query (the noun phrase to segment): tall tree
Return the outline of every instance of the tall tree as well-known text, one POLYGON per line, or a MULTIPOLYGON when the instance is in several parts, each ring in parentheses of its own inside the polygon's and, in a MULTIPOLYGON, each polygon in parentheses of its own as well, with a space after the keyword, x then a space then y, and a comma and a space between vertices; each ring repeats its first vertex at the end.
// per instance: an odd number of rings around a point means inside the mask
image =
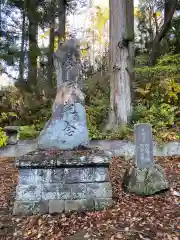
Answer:
POLYGON ((50 29, 49 38, 49 42, 48 59, 48 69, 47 76, 50 89, 52 90, 53 84, 53 58, 54 48, 55 32, 55 6, 56 8, 55 0, 52 0, 50 4, 51 18, 50 29))
POLYGON ((26 7, 27 5, 27 15, 29 23, 28 28, 29 45, 28 58, 28 84, 30 87, 30 89, 28 90, 32 91, 36 89, 37 79, 37 59, 39 54, 38 41, 38 23, 39 17, 37 9, 38 5, 38 0, 26 0, 27 2, 26 7))
POLYGON ((22 10, 21 11, 22 17, 22 21, 21 38, 21 47, 20 51, 19 66, 19 81, 22 87, 24 84, 24 67, 25 53, 24 48, 25 42, 26 30, 25 25, 26 27, 26 14, 25 10, 26 6, 25 7, 26 1, 24 1, 24 5, 22 10))
POLYGON ((152 49, 150 53, 149 61, 149 65, 154 65, 159 54, 160 43, 161 41, 166 35, 170 28, 172 19, 175 11, 177 7, 178 3, 178 0, 164 0, 164 23, 159 31, 156 35, 153 41, 152 45, 152 49))
POLYGON ((133 0, 109 0, 110 10, 110 44, 109 48, 110 56, 110 64, 109 62, 111 76, 110 81, 110 104, 109 121, 108 128, 114 129, 117 126, 127 124, 131 115, 131 85, 132 79, 134 75, 133 66, 134 55, 133 51, 134 31, 134 11, 133 0))
POLYGON ((59 42, 62 38, 65 38, 65 28, 66 16, 65 18, 66 10, 66 0, 57 0, 58 2, 58 38, 59 42))

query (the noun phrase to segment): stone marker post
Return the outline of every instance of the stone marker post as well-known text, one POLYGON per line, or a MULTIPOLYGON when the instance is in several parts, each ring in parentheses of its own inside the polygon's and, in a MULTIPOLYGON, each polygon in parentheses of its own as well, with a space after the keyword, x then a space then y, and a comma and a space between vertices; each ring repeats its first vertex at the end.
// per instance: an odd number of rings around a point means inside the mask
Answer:
POLYGON ((168 183, 166 179, 164 171, 160 165, 156 164, 153 160, 153 149, 152 132, 152 128, 150 124, 142 124, 144 123, 135 125, 135 143, 136 149, 135 166, 132 165, 126 170, 123 181, 123 187, 125 191, 134 193, 138 195, 150 195, 154 194, 163 190, 168 190, 168 183))
POLYGON ((140 168, 145 168, 149 167, 153 165, 153 147, 152 132, 152 128, 150 124, 138 124, 136 125, 135 126, 135 138, 136 156, 136 165, 140 168))

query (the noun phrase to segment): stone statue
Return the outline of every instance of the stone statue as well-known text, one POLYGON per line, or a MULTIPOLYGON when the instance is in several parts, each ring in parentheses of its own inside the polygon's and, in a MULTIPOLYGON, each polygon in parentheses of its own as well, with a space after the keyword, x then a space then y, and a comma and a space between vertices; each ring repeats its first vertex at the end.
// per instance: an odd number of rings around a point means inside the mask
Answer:
POLYGON ((73 149, 78 147, 87 146, 89 145, 88 131, 86 121, 86 116, 84 104, 84 95, 82 91, 83 86, 82 81, 82 73, 80 57, 80 42, 76 39, 69 39, 64 43, 60 42, 57 50, 54 55, 54 63, 56 71, 57 79, 57 92, 55 100, 53 104, 52 112, 52 116, 40 134, 38 141, 38 147, 42 149, 52 148, 63 149, 73 149))

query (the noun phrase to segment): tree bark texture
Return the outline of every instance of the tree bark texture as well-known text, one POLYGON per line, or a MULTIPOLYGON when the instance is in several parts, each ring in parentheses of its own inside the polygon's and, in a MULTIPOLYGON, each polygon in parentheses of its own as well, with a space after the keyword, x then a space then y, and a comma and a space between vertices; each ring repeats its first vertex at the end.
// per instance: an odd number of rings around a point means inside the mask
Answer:
POLYGON ((38 0, 27 0, 27 14, 29 22, 28 31, 29 42, 28 61, 28 84, 30 88, 30 91, 35 91, 37 83, 37 59, 39 54, 38 41, 38 11, 37 13, 38 0))
POLYGON ((59 41, 63 39, 64 41, 65 39, 65 28, 66 16, 65 18, 66 10, 66 1, 64 0, 57 0, 58 2, 58 25, 59 23, 58 32, 58 39, 59 41))
POLYGON ((132 81, 134 77, 134 71, 133 67, 134 63, 134 43, 133 45, 134 37, 134 17, 133 13, 134 11, 133 0, 110 0, 110 43, 109 50, 110 54, 109 59, 109 66, 111 75, 110 82, 110 105, 109 120, 108 129, 112 129, 117 126, 127 124, 131 115, 131 100, 132 98, 131 93, 131 89, 132 81))
POLYGON ((52 93, 53 85, 53 72, 54 68, 53 61, 54 45, 55 35, 54 36, 55 24, 55 0, 53 0, 51 4, 51 11, 52 17, 50 26, 49 43, 48 60, 48 79, 49 87, 52 93))

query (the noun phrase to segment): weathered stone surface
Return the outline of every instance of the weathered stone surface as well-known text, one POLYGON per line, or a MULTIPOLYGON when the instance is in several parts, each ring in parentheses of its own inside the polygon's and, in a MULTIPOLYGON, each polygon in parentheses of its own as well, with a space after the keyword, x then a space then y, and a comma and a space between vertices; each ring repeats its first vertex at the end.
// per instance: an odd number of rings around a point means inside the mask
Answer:
POLYGON ((6 126, 5 128, 4 126, 4 131, 5 131, 7 138, 8 136, 8 142, 6 142, 10 145, 14 145, 18 143, 19 137, 19 127, 17 126, 6 126))
POLYGON ((108 181, 108 169, 103 167, 91 167, 85 168, 81 167, 83 168, 65 168, 64 171, 64 179, 65 183, 80 183, 93 182, 108 181))
POLYGON ((49 205, 48 201, 16 201, 14 205, 13 212, 14 215, 29 215, 41 213, 44 214, 49 212, 49 205))
POLYGON ((177 156, 179 155, 180 157, 180 142, 173 141, 175 142, 170 142, 165 144, 163 150, 163 155, 166 156, 172 156, 177 155, 177 156))
POLYGON ((82 80, 82 68, 80 58, 81 53, 80 48, 80 41, 77 39, 72 38, 74 39, 68 39, 65 43, 61 42, 60 42, 57 50, 54 54, 54 61, 57 79, 57 90, 62 84, 62 83, 66 81, 74 83, 75 82, 77 83, 79 88, 82 89, 83 85, 82 80))
POLYGON ((45 126, 43 130, 42 130, 38 139, 38 144, 39 148, 44 149, 54 148, 57 149, 73 149, 81 146, 88 146, 89 144, 88 132, 86 120, 86 116, 84 104, 84 95, 82 91, 82 71, 81 67, 79 42, 75 39, 71 39, 60 45, 58 49, 54 55, 54 61, 56 70, 57 78, 57 92, 55 100, 53 105, 52 112, 52 116, 45 126))
POLYGON ((41 185, 18 185, 16 189, 16 200, 25 201, 40 201, 41 199, 41 185))
POLYGON ((51 149, 44 150, 38 149, 34 151, 22 156, 17 159, 15 164, 17 168, 38 168, 42 169, 47 168, 68 168, 73 167, 77 168, 78 167, 99 166, 104 166, 108 167, 110 163, 110 158, 107 153, 102 150, 97 149, 77 150, 49 150, 51 149))
POLYGON ((109 179, 108 168, 106 167, 107 168, 101 167, 95 167, 97 168, 93 168, 92 180, 91 178, 89 182, 105 182, 109 181, 109 179))
POLYGON ((75 200, 69 200, 65 201, 65 211, 78 211, 78 212, 87 210, 89 211, 93 211, 94 209, 94 203, 93 199, 79 199, 75 200))
POLYGON ((140 124, 136 124, 135 127, 135 136, 136 154, 136 164, 138 168, 146 168, 153 165, 153 150, 152 131, 152 127, 150 124, 146 124, 142 123, 140 124))
POLYGON ((65 211, 65 201, 63 200, 49 200, 49 213, 60 213, 64 211, 65 211))
POLYGON ((43 169, 42 172, 42 184, 49 183, 61 183, 59 182, 63 183, 64 181, 64 169, 58 169, 52 168, 54 169, 43 169))
POLYGON ((19 174, 19 184, 24 185, 37 185, 41 183, 42 177, 41 178, 42 170, 40 169, 21 169, 21 170, 19 174))
POLYGON ((126 170, 123 181, 123 186, 124 190, 138 195, 142 195, 146 196, 154 194, 164 190, 167 190, 169 186, 163 169, 160 165, 156 164, 154 164, 154 165, 148 168, 144 168, 130 167, 130 168, 126 170))
POLYGON ((57 188, 57 199, 71 199, 71 185, 65 184, 61 184, 63 185, 59 184, 57 188))
POLYGON ((43 184, 42 187, 42 194, 41 196, 43 200, 48 200, 57 199, 57 184, 43 184))
POLYGON ((72 194, 72 199, 84 199, 88 197, 93 198, 111 198, 112 196, 112 188, 110 183, 108 182, 101 182, 97 183, 85 183, 75 184, 71 184, 72 194))
MULTIPOLYGON (((52 117, 52 118, 49 122, 46 127, 41 133, 38 140, 38 144, 39 148, 44 149, 52 148, 59 149, 73 149, 79 146, 86 146, 89 144, 88 133, 86 122, 86 115, 84 106, 80 103, 74 103, 73 106, 74 109, 72 113, 70 112, 66 112, 66 114, 63 112, 56 113, 56 115, 59 115, 59 118, 52 117)), ((59 109, 55 110, 58 111, 59 109)))
POLYGON ((113 202, 112 198, 99 198, 101 199, 96 199, 94 200, 95 206, 95 210, 102 210, 107 208, 108 207, 112 206, 113 202))

